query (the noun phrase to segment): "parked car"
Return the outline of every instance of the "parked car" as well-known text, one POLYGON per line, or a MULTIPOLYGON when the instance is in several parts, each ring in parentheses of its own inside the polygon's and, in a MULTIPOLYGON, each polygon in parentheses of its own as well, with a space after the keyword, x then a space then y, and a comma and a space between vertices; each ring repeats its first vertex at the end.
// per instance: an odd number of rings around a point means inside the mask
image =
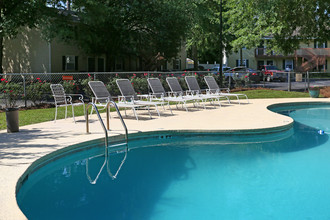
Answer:
MULTIPOLYGON (((210 70, 210 71, 215 74, 219 73, 220 71, 220 67, 218 66, 213 68, 210 70)), ((224 72, 229 70, 232 68, 225 66, 222 67, 223 71, 224 72)))
POLYGON ((261 73, 256 70, 242 66, 240 67, 236 67, 231 69, 230 71, 226 72, 225 73, 225 79, 227 80, 230 78, 228 77, 235 78, 239 78, 248 77, 250 81, 257 83, 259 83, 261 79, 260 74, 261 73))
POLYGON ((265 80, 269 82, 269 81, 278 80, 284 82, 287 78, 287 73, 284 71, 279 70, 276 66, 270 65, 260 65, 258 69, 260 70, 263 77, 265 77, 265 80))

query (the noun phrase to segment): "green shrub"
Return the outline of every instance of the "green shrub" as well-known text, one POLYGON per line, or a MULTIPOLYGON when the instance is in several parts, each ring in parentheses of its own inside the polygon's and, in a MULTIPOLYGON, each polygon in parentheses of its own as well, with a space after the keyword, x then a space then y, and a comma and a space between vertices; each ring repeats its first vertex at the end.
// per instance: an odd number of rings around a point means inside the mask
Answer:
POLYGON ((64 90, 66 94, 75 94, 79 93, 80 89, 76 81, 74 80, 65 80, 67 81, 63 81, 62 85, 63 85, 64 90))
POLYGON ((24 98, 23 90, 23 86, 22 83, 16 83, 8 81, 7 80, 3 78, 0 83, 0 95, 3 102, 6 108, 11 108, 16 107, 17 101, 23 98, 24 98))
POLYGON ((39 102, 44 99, 47 99, 51 92, 50 85, 50 83, 40 81, 40 80, 36 81, 29 82, 31 83, 26 85, 26 98, 32 102, 34 106, 38 104, 36 103, 39 102))

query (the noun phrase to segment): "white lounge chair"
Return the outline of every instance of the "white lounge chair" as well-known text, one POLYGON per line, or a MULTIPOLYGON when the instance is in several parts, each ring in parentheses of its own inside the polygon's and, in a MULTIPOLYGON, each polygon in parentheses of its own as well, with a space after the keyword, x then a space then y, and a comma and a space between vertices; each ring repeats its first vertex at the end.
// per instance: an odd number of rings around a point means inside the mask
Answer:
MULTIPOLYGON (((188 110, 186 102, 190 100, 182 97, 183 96, 172 96, 167 93, 166 92, 159 78, 148 78, 148 83, 152 91, 151 98, 157 100, 159 100, 163 102, 167 102, 169 108, 170 110, 173 115, 172 110, 169 104, 169 102, 174 102, 176 103, 176 107, 178 108, 177 103, 181 103, 183 108, 185 108, 187 112, 188 110)), ((192 100, 194 100, 195 99, 190 99, 192 100)))
MULTIPOLYGON (((149 106, 154 106, 157 112, 159 117, 160 117, 160 113, 158 109, 158 105, 163 105, 163 103, 159 102, 150 101, 140 100, 140 99, 136 93, 131 83, 128 79, 118 79, 117 78, 116 83, 121 93, 121 96, 119 96, 119 101, 125 103, 132 103, 142 105, 147 107, 150 112, 149 106)), ((147 96, 141 96, 144 97, 149 97, 147 96)))
POLYGON ((243 94, 239 94, 229 93, 229 87, 226 91, 228 92, 221 92, 221 88, 218 85, 213 76, 205 76, 204 79, 206 83, 208 86, 209 90, 211 93, 225 96, 229 98, 230 97, 236 97, 239 104, 241 103, 239 97, 241 97, 246 98, 247 102, 248 103, 249 103, 249 99, 248 99, 247 95, 243 94))
POLYGON ((175 77, 167 77, 166 80, 171 90, 171 93, 173 96, 182 98, 188 101, 193 101, 195 108, 198 101, 202 101, 204 108, 206 108, 204 102, 204 98, 195 96, 191 94, 188 95, 188 93, 183 91, 183 90, 177 78, 175 77))
MULTIPOLYGON (((96 106, 101 107, 106 107, 108 102, 113 100, 112 99, 111 95, 102 81, 90 81, 88 83, 94 95, 93 99, 92 97, 92 102, 96 104, 96 106)), ((127 108, 131 108, 135 117, 138 121, 138 115, 136 111, 136 108, 143 107, 143 105, 142 105, 131 103, 118 102, 117 105, 120 108, 124 108, 125 112, 125 116, 127 116, 126 111, 127 108)), ((151 117, 150 111, 149 113, 150 117, 151 117)), ((93 109, 93 107, 91 112, 92 114, 93 109)))
POLYGON ((65 107, 65 120, 67 117, 67 107, 70 106, 72 107, 72 114, 74 122, 77 122, 75 121, 74 112, 74 106, 78 106, 83 105, 84 110, 85 112, 85 107, 83 99, 83 95, 79 94, 66 94, 62 85, 60 84, 51 84, 50 87, 54 98, 55 104, 55 109, 56 107, 55 114, 55 118, 54 122, 56 122, 57 116, 57 108, 60 107, 65 107), (78 96, 78 98, 79 102, 75 103, 73 103, 72 96, 78 96))
POLYGON ((203 93, 201 89, 195 76, 186 76, 185 79, 189 89, 188 92, 189 92, 194 95, 202 98, 206 101, 207 100, 209 100, 211 104, 214 104, 210 101, 213 101, 215 99, 217 100, 220 106, 221 106, 220 99, 225 99, 229 102, 230 102, 228 98, 225 96, 219 94, 209 93, 210 92, 203 93))

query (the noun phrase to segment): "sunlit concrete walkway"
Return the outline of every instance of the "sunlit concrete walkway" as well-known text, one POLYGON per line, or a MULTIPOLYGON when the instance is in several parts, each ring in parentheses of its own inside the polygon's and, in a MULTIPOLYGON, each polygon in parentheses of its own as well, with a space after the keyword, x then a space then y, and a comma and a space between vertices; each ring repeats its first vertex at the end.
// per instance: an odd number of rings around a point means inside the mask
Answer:
MULTIPOLYGON (((103 131, 95 115, 91 119, 90 130, 92 134, 86 134, 86 129, 84 117, 79 117, 76 124, 69 118, 65 120, 58 120, 55 124, 53 121, 21 127, 19 133, 7 134, 4 130, 0 132, 0 220, 15 220, 26 219, 18 207, 16 201, 15 194, 16 184, 19 178, 31 164, 32 162, 49 153, 71 145, 86 141, 104 137, 103 131)), ((250 100, 250 104, 225 104, 221 107, 212 108, 210 105, 205 109, 196 109, 190 108, 188 112, 181 110, 173 110, 174 115, 171 115, 169 111, 161 112, 163 116, 159 118, 155 113, 152 120, 147 114, 140 114, 140 121, 136 121, 131 112, 128 112, 131 117, 125 118, 129 133, 134 133, 150 131, 230 131, 271 128, 286 126, 290 125, 293 121, 291 118, 274 113, 267 110, 267 106, 278 103, 299 102, 309 102, 322 101, 329 102, 329 99, 322 99, 301 98, 297 99, 268 99, 250 100)), ((116 135, 123 132, 119 119, 113 115, 110 122, 110 135, 116 135)))

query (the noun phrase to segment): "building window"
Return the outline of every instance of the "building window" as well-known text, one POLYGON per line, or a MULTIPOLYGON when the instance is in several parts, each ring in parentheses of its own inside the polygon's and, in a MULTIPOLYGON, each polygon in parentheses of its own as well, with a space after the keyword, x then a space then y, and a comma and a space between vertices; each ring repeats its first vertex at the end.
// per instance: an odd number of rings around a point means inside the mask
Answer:
POLYGON ((239 59, 237 60, 236 61, 236 66, 244 66, 248 68, 249 66, 249 60, 247 59, 243 59, 243 60, 242 64, 240 59, 239 59))
POLYGON ((180 70, 181 68, 181 63, 180 59, 177 59, 173 60, 173 69, 176 70, 180 70))
POLYGON ((261 69, 264 64, 264 60, 259 60, 257 65, 259 66, 256 68, 261 69))
POLYGON ((267 65, 273 65, 273 60, 267 60, 267 65))
POLYGON ((326 71, 327 69, 327 61, 329 60, 325 60, 325 64, 323 65, 318 65, 316 70, 322 72, 322 71, 326 71))
POLYGON ((100 58, 90 57, 88 59, 88 72, 104 72, 105 70, 105 63, 104 58, 100 58))
POLYGON ((68 55, 67 56, 63 56, 62 59, 62 70, 65 71, 74 71, 78 70, 78 56, 68 55))
POLYGON ((325 42, 320 42, 315 40, 314 43, 314 48, 327 48, 327 41, 325 42))
POLYGON ((95 58, 91 57, 89 57, 88 60, 88 72, 95 72, 95 58))
POLYGON ((115 71, 122 71, 123 69, 123 60, 120 58, 119 58, 115 60, 115 71))
POLYGON ((103 58, 98 58, 98 72, 105 72, 105 59, 103 58))

